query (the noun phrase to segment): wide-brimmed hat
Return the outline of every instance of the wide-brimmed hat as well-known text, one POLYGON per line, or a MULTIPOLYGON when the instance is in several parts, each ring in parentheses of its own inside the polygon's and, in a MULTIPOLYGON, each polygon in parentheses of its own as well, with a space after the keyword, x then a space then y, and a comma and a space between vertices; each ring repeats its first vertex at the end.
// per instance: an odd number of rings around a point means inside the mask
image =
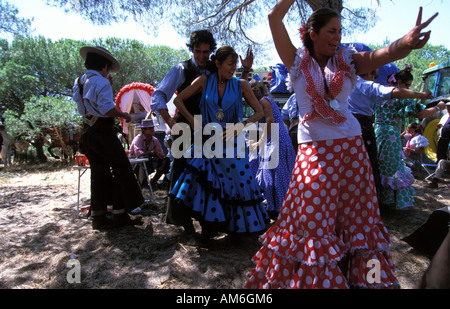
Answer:
POLYGON ((154 123, 152 119, 146 119, 142 120, 138 127, 139 128, 150 128, 154 127, 154 123))
POLYGON ((102 56, 112 62, 112 64, 108 71, 112 72, 112 73, 120 71, 121 67, 120 64, 108 50, 104 48, 99 46, 93 47, 89 46, 85 46, 80 49, 79 53, 83 60, 86 60, 87 54, 90 53, 94 53, 102 56))

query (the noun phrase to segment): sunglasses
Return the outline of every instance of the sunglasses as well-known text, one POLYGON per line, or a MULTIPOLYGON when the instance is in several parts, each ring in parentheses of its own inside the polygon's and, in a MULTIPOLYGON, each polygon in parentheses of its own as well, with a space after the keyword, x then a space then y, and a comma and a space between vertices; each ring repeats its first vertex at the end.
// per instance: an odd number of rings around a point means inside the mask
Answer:
POLYGON ((410 88, 412 84, 413 83, 409 83, 401 82, 408 88, 410 88))

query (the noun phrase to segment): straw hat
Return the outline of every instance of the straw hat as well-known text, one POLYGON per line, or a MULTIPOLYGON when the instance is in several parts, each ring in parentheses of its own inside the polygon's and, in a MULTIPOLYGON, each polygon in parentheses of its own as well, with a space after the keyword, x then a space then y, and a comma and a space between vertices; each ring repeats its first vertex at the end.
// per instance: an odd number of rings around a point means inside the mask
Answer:
POLYGON ((87 54, 90 53, 94 53, 102 56, 112 62, 112 64, 110 68, 110 72, 112 73, 120 71, 121 67, 119 63, 110 52, 106 49, 102 47, 98 46, 94 47, 86 46, 80 49, 79 53, 83 60, 86 60, 87 54))
POLYGON ((150 128, 154 127, 154 123, 152 119, 145 119, 143 121, 142 119, 140 126, 139 124, 138 128, 150 128))

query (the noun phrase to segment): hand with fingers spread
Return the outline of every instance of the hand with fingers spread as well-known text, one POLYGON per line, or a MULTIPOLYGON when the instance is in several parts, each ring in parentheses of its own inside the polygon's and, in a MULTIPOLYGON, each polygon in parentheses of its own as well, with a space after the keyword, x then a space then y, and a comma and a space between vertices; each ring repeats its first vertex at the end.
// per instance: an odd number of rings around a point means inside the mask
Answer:
POLYGON ((242 67, 243 65, 244 70, 249 71, 251 68, 253 64, 254 57, 253 52, 251 48, 252 47, 248 47, 245 60, 244 60, 240 54, 239 56, 241 61, 242 67))
POLYGON ((411 49, 419 49, 423 47, 428 41, 430 37, 431 30, 426 32, 421 31, 428 26, 439 13, 436 13, 426 21, 427 22, 422 23, 422 12, 424 8, 420 7, 418 16, 415 27, 406 35, 402 39, 402 43, 406 48, 411 49))

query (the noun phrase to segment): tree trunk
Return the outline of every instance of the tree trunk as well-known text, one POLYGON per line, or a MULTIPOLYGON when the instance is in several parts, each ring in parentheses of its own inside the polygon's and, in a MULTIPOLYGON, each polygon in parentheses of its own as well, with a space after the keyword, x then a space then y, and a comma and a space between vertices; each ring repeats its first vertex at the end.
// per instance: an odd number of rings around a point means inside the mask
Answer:
POLYGON ((48 159, 45 155, 43 145, 44 147, 44 140, 41 138, 37 138, 34 143, 32 143, 36 150, 36 154, 38 159, 40 163, 44 163, 48 161, 48 159))

